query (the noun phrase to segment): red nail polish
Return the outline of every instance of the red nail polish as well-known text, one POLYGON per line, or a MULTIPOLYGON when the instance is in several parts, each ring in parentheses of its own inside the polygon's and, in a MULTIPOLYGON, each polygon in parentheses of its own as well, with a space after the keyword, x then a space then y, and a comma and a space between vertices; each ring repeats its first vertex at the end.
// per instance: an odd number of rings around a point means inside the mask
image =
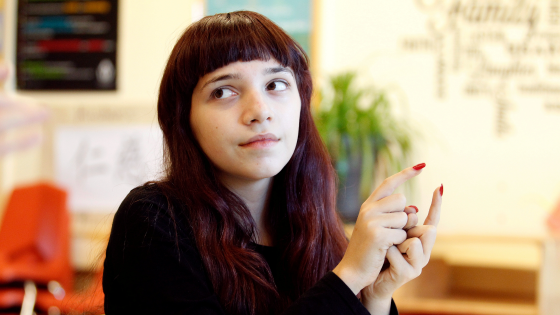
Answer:
POLYGON ((417 207, 413 205, 409 205, 409 207, 414 208, 416 211, 417 214, 418 212, 419 211, 417 207))
POLYGON ((440 192, 440 196, 443 196, 443 190, 444 192, 443 184, 441 184, 439 192, 440 192))
POLYGON ((414 166, 413 165, 413 169, 418 170, 423 169, 426 165, 425 163, 421 163, 419 164, 418 164, 414 166))

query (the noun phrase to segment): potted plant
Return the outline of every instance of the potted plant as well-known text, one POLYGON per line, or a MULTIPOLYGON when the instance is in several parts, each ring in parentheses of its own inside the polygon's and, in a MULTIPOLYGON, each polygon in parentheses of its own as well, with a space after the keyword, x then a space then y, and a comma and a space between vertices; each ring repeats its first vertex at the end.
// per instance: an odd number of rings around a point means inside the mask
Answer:
POLYGON ((388 91, 374 88, 356 88, 356 75, 353 71, 331 77, 327 88, 332 93, 322 93, 322 100, 314 115, 319 132, 329 151, 339 178, 339 189, 337 207, 339 212, 345 221, 355 221, 362 203, 371 193, 375 183, 375 178, 383 178, 409 164, 408 160, 412 149, 410 128, 395 118, 391 109, 392 105, 388 97, 388 91), (330 94, 332 97, 323 97, 330 94))

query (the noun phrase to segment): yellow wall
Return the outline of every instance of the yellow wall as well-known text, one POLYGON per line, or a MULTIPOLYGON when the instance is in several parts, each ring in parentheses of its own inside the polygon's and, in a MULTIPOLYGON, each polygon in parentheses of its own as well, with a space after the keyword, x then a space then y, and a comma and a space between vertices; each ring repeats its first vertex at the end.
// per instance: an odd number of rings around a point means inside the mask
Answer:
MULTIPOLYGON (((442 3, 446 2, 358 0, 343 1, 323 0, 316 6, 319 28, 317 68, 322 77, 349 69, 359 70, 364 84, 372 83, 393 90, 396 101, 405 105, 399 112, 422 133, 422 140, 418 141, 415 162, 425 162, 429 165, 416 183, 419 192, 410 197, 410 203, 419 206, 421 218, 427 213, 432 191, 441 183, 445 184, 444 207, 441 228, 442 233, 518 235, 542 236, 546 233, 543 223, 560 192, 560 146, 556 145, 560 127, 560 112, 547 109, 544 104, 555 99, 541 95, 523 95, 515 86, 541 77, 499 79, 490 76, 490 85, 504 85, 507 91, 506 98, 512 104, 505 115, 497 116, 499 91, 487 96, 467 96, 463 90, 478 69, 467 62, 459 70, 453 67, 454 32, 435 24, 436 31, 430 31, 429 22, 445 20, 445 8, 421 8, 420 3, 442 3), (412 50, 405 47, 406 41, 422 39, 430 42, 438 32, 445 40, 445 46, 440 52, 434 47, 412 50), (447 62, 444 75, 438 77, 438 54, 444 54, 447 62), (497 133, 497 122, 500 117, 510 126, 510 132, 497 133), (445 80, 446 95, 443 99, 437 96, 438 80, 445 80)), ((49 105, 64 106, 139 105, 147 108, 155 103, 159 79, 170 50, 178 37, 200 7, 200 1, 170 0, 121 0, 119 10, 118 69, 118 91, 97 93, 24 93, 49 105)), ((44 174, 41 169, 42 149, 38 148, 3 158, 1 192, 6 192, 15 184, 37 180, 44 174)), ((6 58, 13 61, 15 0, 7 1, 6 36, 7 44, 6 58)), ((511 57, 503 53, 500 44, 483 46, 487 57, 497 64, 511 57)), ((466 39, 486 28, 462 23, 461 28, 466 39)), ((525 32, 523 27, 510 26, 501 28, 505 34, 525 32)), ((560 75, 548 75, 547 80, 558 83, 560 75)), ((548 64, 535 56, 537 63, 548 64)), ((544 12, 540 21, 546 24, 544 12)), ((13 82, 7 87, 13 91, 13 82)))
POLYGON ((539 16, 530 38, 529 23, 500 22, 498 17, 486 23, 470 21, 464 12, 454 13, 452 4, 487 3, 483 1, 387 1, 353 0, 346 1, 324 0, 322 5, 321 68, 324 75, 347 69, 359 70, 365 82, 397 90, 396 96, 407 106, 402 112, 424 136, 417 143, 416 162, 427 162, 427 167, 416 183, 420 192, 409 201, 420 208, 420 217, 427 214, 431 192, 442 182, 445 188, 441 233, 519 235, 546 236, 544 222, 560 195, 560 147, 557 143, 560 132, 560 42, 557 1, 494 1, 522 19, 531 19, 530 12, 536 8, 539 16), (531 46, 556 47, 555 53, 533 53, 513 55, 509 50, 510 45, 520 44, 527 35, 531 46), (513 68, 517 62, 534 67, 535 73, 529 75, 513 74, 506 76, 492 74, 488 68, 513 68), (556 86, 557 92, 524 93, 519 86, 540 83, 556 86), (464 90, 474 82, 489 90, 484 95, 470 95, 464 90), (437 97, 439 80, 444 84, 445 98, 437 97), (502 35, 505 39, 479 39, 483 36, 502 35), (437 48, 437 34, 442 38, 443 48, 437 48), (439 76, 439 61, 443 59, 443 75, 439 76), (459 25, 456 30, 449 25, 454 21, 459 25), (481 64, 482 57, 487 62, 486 70, 481 64))
MULTIPOLYGON (((164 2, 152 0, 119 0, 119 20, 117 58, 117 92, 69 92, 63 93, 25 92, 14 92, 14 77, 5 85, 8 92, 22 96, 31 97, 49 106, 67 107, 86 106, 124 106, 134 104, 140 106, 153 106, 157 97, 159 82, 168 56, 176 40, 192 19, 192 8, 198 9, 200 3, 196 1, 168 0, 164 2)), ((5 193, 14 185, 34 181, 43 177, 41 155, 44 149, 39 147, 5 157, 2 161, 1 183, 0 190, 5 193)), ((15 45, 15 30, 16 0, 7 0, 6 4, 5 39, 6 43, 5 52, 6 59, 14 65, 15 45)))

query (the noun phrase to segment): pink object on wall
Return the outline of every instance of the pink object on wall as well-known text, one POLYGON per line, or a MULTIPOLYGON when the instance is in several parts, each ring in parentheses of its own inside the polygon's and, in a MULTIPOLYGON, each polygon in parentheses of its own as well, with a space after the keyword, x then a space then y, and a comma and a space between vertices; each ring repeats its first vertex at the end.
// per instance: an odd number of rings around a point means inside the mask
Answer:
POLYGON ((551 233, 554 235, 560 237, 560 199, 553 211, 549 216, 547 220, 547 224, 551 233))

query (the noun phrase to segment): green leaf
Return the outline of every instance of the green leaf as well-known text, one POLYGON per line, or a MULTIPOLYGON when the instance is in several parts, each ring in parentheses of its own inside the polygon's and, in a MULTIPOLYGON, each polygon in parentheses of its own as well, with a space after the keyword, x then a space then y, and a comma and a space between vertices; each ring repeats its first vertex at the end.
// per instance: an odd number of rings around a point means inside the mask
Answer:
POLYGON ((350 168, 350 160, 355 161, 351 157, 360 156, 362 171, 360 182, 361 197, 365 200, 372 190, 374 184, 375 172, 381 172, 385 176, 392 174, 408 165, 413 148, 412 135, 419 133, 411 129, 407 123, 396 119, 390 110, 398 104, 392 104, 387 96, 390 91, 373 87, 355 88, 356 72, 346 72, 331 77, 327 88, 331 93, 321 92, 322 103, 314 113, 315 121, 319 132, 332 158, 339 177, 339 183, 344 183, 350 168))

